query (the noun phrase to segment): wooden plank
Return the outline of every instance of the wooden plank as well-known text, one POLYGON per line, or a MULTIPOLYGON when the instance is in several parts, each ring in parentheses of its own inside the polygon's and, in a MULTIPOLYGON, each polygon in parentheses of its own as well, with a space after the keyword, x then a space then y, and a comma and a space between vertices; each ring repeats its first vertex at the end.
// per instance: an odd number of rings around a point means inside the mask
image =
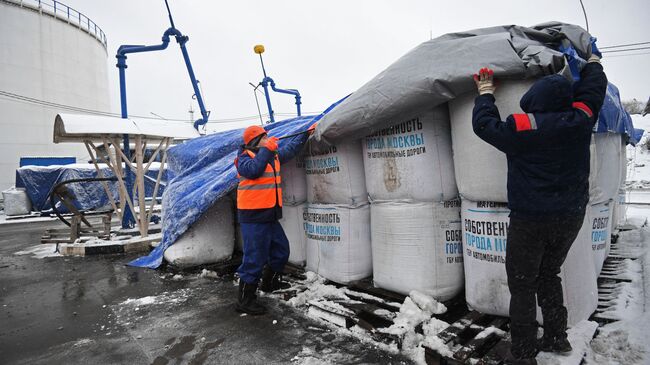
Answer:
POLYGON ((105 241, 97 242, 97 241, 73 244, 74 243, 61 244, 59 248, 62 255, 68 255, 81 256, 105 254, 140 252, 148 252, 152 242, 160 241, 162 238, 162 234, 158 234, 145 237, 139 237, 127 240, 117 241, 105 241))
POLYGON ((379 288, 374 287, 369 281, 363 280, 355 281, 348 284, 348 288, 376 296, 389 301, 394 301, 402 304, 406 296, 394 292, 379 288))
POLYGON ((137 196, 138 199, 139 213, 138 221, 141 237, 147 237, 148 220, 148 216, 145 205, 145 195, 143 163, 143 153, 142 149, 143 145, 143 137, 138 135, 135 139, 136 180, 137 190, 138 191, 137 196))
MULTIPOLYGON (((128 159, 124 152, 123 152, 121 148, 119 148, 119 143, 118 141, 117 143, 115 139, 112 139, 113 146, 114 146, 117 153, 121 156, 121 160, 130 168, 135 171, 135 168, 132 163, 130 159, 128 159)), ((106 142, 103 143, 106 145, 106 142)))
POLYGON ((445 343, 450 341, 468 328, 484 315, 476 311, 472 311, 457 321, 453 323, 446 329, 440 332, 437 336, 445 343))
MULTIPOLYGON (((127 190, 123 179, 121 175, 116 173, 116 175, 118 179, 118 188, 123 191, 121 192, 124 194, 124 198, 134 217, 134 218, 138 218, 134 207, 132 202, 130 198, 126 192, 127 190)), ((118 164, 112 154, 108 154, 111 159, 113 163, 113 165, 117 165, 118 164)), ((108 144, 106 138, 104 140, 104 145, 108 150, 108 144)), ((116 148, 117 151, 120 148, 116 148)))
MULTIPOLYGON (((171 141, 171 138, 166 138, 165 141, 166 141, 165 148, 162 155, 161 162, 157 178, 154 188, 150 207, 149 212, 147 215, 147 219, 149 219, 151 214, 154 210, 154 207, 156 203, 158 190, 165 166, 167 155, 167 150, 171 141)), ((161 143, 162 146, 162 140, 161 143)), ((148 164, 147 169, 148 169, 148 164)))
MULTIPOLYGON (((476 338, 476 336, 453 354, 454 359, 464 362, 470 358, 475 358, 480 356, 484 353, 502 338, 494 332, 482 338, 476 338)), ((486 329, 492 327, 502 330, 508 322, 508 319, 501 317, 495 317, 486 327, 486 329)))
MULTIPOLYGON (((162 147, 166 140, 170 139, 168 138, 163 138, 160 142, 158 146, 155 150, 147 164, 144 170, 145 173, 148 172, 151 165, 155 160, 158 155, 161 151, 162 147)), ((168 147, 169 143, 167 143, 168 147)), ((165 147, 166 151, 167 147, 165 147)))
POLYGON ((497 365, 502 363, 506 357, 508 352, 511 345, 510 341, 502 339, 494 345, 482 358, 478 360, 477 365, 497 365))

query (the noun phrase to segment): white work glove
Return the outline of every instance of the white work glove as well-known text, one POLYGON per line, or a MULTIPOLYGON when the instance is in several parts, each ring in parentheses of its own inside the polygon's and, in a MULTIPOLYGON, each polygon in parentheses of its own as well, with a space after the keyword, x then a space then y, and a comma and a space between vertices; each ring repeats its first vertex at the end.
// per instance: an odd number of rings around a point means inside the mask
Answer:
POLYGON ((480 95, 487 94, 493 94, 496 88, 493 77, 494 71, 486 67, 480 69, 478 74, 474 74, 473 77, 477 87, 480 95))

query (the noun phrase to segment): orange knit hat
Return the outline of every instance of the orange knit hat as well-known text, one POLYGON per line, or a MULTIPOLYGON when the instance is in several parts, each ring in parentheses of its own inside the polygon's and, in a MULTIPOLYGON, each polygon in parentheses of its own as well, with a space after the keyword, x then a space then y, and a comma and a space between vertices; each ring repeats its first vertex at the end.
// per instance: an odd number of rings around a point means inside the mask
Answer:
POLYGON ((247 127, 245 130, 243 134, 244 144, 249 144, 250 141, 263 134, 267 133, 265 129, 263 127, 256 125, 252 125, 254 126, 247 127))

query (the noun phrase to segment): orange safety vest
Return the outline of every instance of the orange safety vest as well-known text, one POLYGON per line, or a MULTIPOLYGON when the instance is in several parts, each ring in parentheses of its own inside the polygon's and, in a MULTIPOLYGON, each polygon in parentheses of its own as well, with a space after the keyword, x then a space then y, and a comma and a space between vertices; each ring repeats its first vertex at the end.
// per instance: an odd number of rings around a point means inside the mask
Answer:
MULTIPOLYGON (((238 174, 239 183, 237 193, 237 208, 246 210, 267 209, 275 207, 277 203, 282 208, 282 195, 280 169, 280 162, 277 154, 275 154, 273 165, 267 163, 264 173, 258 179, 249 179, 238 174)), ((249 150, 245 150, 251 158, 255 158, 255 154, 249 150)))

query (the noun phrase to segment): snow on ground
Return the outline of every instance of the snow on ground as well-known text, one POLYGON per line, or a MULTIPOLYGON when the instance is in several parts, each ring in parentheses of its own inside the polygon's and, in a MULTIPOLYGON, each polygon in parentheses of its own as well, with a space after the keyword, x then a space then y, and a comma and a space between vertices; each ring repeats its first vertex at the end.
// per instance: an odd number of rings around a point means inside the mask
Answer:
MULTIPOLYGON (((623 272, 618 276, 632 281, 622 285, 611 302, 612 308, 611 312, 607 312, 608 317, 621 320, 600 327, 598 335, 592 340, 586 359, 586 364, 650 364, 650 341, 647 336, 650 331, 650 227, 646 226, 630 231, 621 232, 619 239, 623 247, 634 257, 638 257, 636 261, 626 260, 623 272)), ((633 221, 637 222, 646 221, 650 213, 650 207, 638 208, 633 212, 639 217, 628 216, 628 222, 633 221)))
POLYGON ((124 306, 139 308, 140 306, 155 305, 159 305, 163 304, 166 305, 177 304, 185 302, 188 298, 190 294, 190 289, 183 289, 173 292, 164 292, 157 296, 148 296, 140 298, 129 298, 117 305, 124 308, 124 306))
MULTIPOLYGON (((382 334, 393 335, 402 339, 402 345, 401 352, 418 364, 426 364, 424 358, 424 348, 421 346, 427 338, 433 338, 438 333, 450 325, 446 322, 430 317, 434 314, 440 314, 446 312, 447 308, 428 295, 413 290, 402 304, 384 301, 380 298, 369 295, 363 295, 399 309, 397 316, 393 320, 394 324, 390 328, 378 329, 382 334), (421 324, 424 335, 416 332, 416 327, 421 324)), ((306 272, 305 290, 286 302, 290 305, 302 309, 307 308, 307 315, 330 326, 332 322, 336 324, 336 318, 329 318, 331 322, 323 321, 323 317, 330 315, 318 310, 318 307, 324 307, 331 311, 339 312, 344 314, 350 311, 336 302, 343 301, 350 303, 358 302, 349 297, 350 290, 344 287, 340 288, 325 283, 325 279, 312 272, 306 272)), ((364 342, 394 354, 399 351, 395 343, 388 345, 373 339, 374 335, 356 325, 348 329, 341 327, 335 330, 340 334, 354 337, 364 342)), ((317 364, 328 363, 310 353, 303 353, 296 356, 293 361, 302 364, 317 364)), ((361 294, 355 291, 355 297, 361 294)), ((378 311, 378 316, 384 312, 378 311)), ((386 310, 384 314, 391 313, 386 310)), ((344 321, 340 323, 344 325, 344 321)))
POLYGON ((30 247, 25 250, 20 251, 13 253, 16 255, 30 255, 35 258, 41 259, 47 257, 54 257, 63 256, 58 252, 56 250, 56 244, 38 244, 30 247))

